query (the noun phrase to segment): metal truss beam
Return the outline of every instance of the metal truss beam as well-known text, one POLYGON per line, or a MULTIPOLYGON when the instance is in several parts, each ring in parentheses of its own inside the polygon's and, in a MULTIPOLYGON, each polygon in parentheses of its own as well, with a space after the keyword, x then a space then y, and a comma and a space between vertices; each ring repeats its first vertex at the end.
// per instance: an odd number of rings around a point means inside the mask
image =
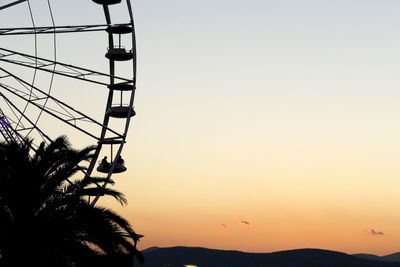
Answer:
MULTIPOLYGON (((101 24, 95 25, 83 25, 61 26, 55 26, 33 27, 11 28, 0 28, 0 36, 13 35, 29 35, 38 34, 71 33, 85 32, 104 31, 108 28, 108 24, 101 24)), ((115 26, 130 26, 130 24, 116 24, 115 26)))

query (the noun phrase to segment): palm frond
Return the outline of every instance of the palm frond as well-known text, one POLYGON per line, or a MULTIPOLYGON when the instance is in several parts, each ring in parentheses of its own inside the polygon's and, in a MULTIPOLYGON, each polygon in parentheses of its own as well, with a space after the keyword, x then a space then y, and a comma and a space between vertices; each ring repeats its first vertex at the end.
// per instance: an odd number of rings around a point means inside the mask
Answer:
POLYGON ((118 201, 121 205, 123 205, 127 204, 127 200, 124 195, 124 194, 116 190, 109 188, 97 187, 94 187, 90 188, 85 188, 80 190, 76 192, 77 194, 78 195, 82 197, 87 196, 107 196, 112 197, 118 201))

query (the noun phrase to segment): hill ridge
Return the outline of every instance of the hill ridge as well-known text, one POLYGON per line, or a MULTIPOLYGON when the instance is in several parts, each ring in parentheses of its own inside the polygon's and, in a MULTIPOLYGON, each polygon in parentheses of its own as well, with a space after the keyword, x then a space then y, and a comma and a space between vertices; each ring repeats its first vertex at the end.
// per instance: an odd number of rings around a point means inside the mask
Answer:
POLYGON ((182 267, 189 264, 200 267, 296 267, 400 267, 400 262, 391 262, 378 259, 373 260, 336 251, 314 248, 305 248, 265 253, 242 252, 244 251, 215 249, 200 247, 196 247, 174 246, 176 247, 158 248, 153 248, 143 251, 146 259, 144 267, 182 267))

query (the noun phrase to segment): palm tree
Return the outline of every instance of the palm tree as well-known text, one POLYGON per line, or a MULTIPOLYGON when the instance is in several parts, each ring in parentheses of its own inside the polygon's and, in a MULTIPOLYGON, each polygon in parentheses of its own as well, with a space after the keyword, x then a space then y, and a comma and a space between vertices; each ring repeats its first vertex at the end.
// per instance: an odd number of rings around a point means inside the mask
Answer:
POLYGON ((115 190, 99 186, 106 178, 95 178, 73 179, 83 168, 79 164, 90 159, 93 154, 94 147, 88 147, 81 150, 73 149, 65 136, 61 136, 49 145, 42 144, 33 152, 31 148, 32 141, 28 141, 22 144, 12 143, 0 143, 0 266, 10 267, 23 266, 35 266, 39 267, 56 266, 64 267, 119 266, 132 266, 133 257, 138 256, 141 260, 141 255, 136 249, 136 243, 139 237, 133 230, 126 220, 114 212, 104 207, 90 205, 87 197, 101 195, 113 197, 122 204, 126 204, 126 200, 123 194, 115 190))

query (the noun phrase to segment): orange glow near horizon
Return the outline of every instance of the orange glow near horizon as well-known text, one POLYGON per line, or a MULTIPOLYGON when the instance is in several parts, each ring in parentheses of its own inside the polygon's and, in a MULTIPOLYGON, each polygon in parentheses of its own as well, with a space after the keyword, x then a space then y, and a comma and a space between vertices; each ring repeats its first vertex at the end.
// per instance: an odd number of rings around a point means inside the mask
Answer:
MULTIPOLYGON (((234 165, 233 169, 224 175, 213 170, 207 173, 204 169, 192 173, 189 168, 175 169, 159 168, 148 172, 148 166, 136 166, 135 174, 130 181, 130 170, 118 183, 118 189, 131 188, 135 193, 128 196, 129 206, 121 208, 113 206, 128 218, 138 232, 145 235, 140 244, 140 249, 152 246, 193 246, 254 252, 269 252, 302 248, 319 248, 340 251, 348 253, 368 253, 386 255, 397 251, 400 234, 398 227, 399 216, 394 213, 399 197, 394 186, 379 193, 379 184, 362 183, 364 179, 369 180, 379 179, 380 175, 371 170, 360 172, 349 166, 347 171, 334 171, 320 167, 293 171, 286 169, 265 168, 265 174, 257 177, 256 173, 262 173, 261 169, 250 171, 243 166, 234 165), (293 181, 302 181, 302 183, 293 183, 293 181)), ((211 159, 204 158, 202 164, 210 163, 211 159)), ((341 164, 337 159, 335 164, 341 164)), ((314 162, 318 161, 318 154, 314 162)))

